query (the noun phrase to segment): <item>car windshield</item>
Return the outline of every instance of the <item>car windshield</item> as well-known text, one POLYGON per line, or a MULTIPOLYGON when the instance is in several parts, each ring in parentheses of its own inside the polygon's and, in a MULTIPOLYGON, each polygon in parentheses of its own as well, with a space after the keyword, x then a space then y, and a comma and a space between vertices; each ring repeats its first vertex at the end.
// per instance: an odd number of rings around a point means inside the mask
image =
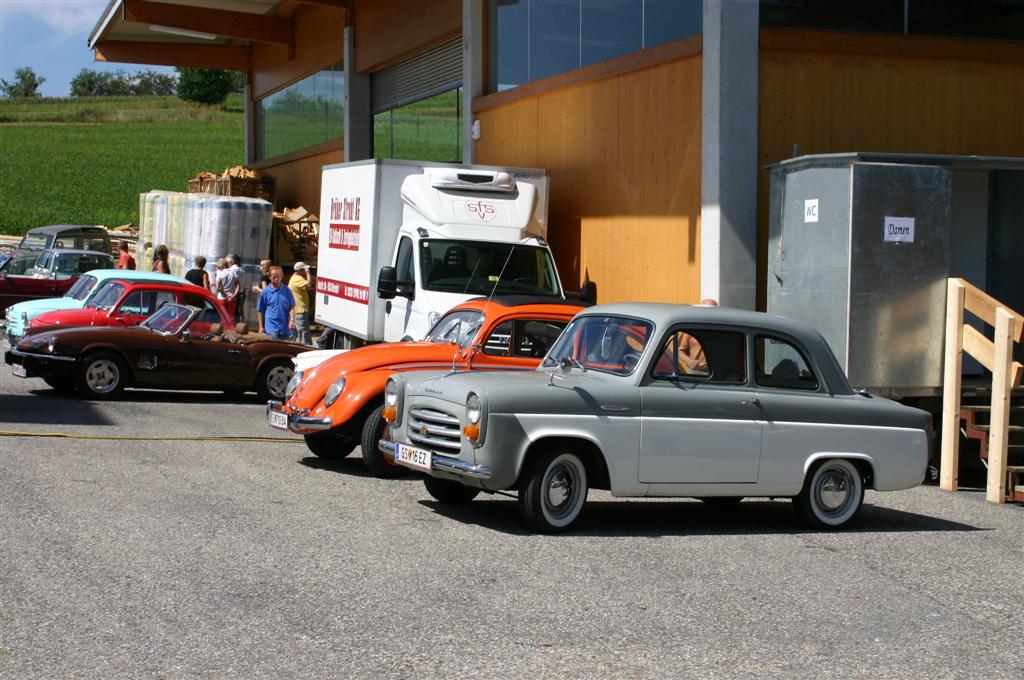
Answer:
POLYGON ((26 251, 28 252, 17 251, 11 259, 6 262, 0 271, 7 275, 16 276, 31 276, 33 269, 40 257, 40 253, 36 251, 26 251))
POLYGON ((72 287, 66 292, 65 297, 79 301, 84 300, 94 288, 97 282, 97 278, 90 275, 84 275, 78 279, 72 287))
POLYGON ((463 348, 467 347, 476 335, 483 322, 483 313, 473 310, 460 310, 450 312, 440 319, 424 339, 433 342, 451 342, 456 343, 463 348))
POLYGON ((557 297, 561 294, 550 253, 546 248, 516 244, 461 240, 426 239, 420 242, 419 263, 424 288, 428 290, 483 295, 516 293, 557 297))
POLYGON ((542 363, 542 367, 558 367, 564 358, 569 358, 574 365, 618 375, 628 375, 635 369, 653 331, 653 324, 645 320, 627 317, 613 316, 588 315, 576 317, 562 333, 542 363))
POLYGON ((39 233, 29 233, 24 236, 18 247, 20 248, 38 250, 43 250, 49 247, 52 236, 39 233))
POLYGON ((116 282, 107 282, 101 286, 89 301, 88 306, 103 310, 108 310, 112 308, 121 297, 125 290, 125 286, 116 282))
POLYGON ((162 334, 169 335, 177 334, 187 323, 193 311, 188 307, 168 304, 162 307, 139 325, 162 334))

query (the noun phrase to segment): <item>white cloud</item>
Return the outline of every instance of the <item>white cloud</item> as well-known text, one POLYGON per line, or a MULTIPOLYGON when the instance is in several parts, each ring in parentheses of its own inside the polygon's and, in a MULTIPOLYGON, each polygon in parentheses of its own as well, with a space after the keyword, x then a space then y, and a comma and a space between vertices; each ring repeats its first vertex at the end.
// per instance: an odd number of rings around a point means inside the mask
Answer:
POLYGON ((99 19, 107 4, 106 0, 0 0, 0 15, 6 21, 19 17, 31 17, 44 23, 61 38, 76 34, 90 31, 99 19))

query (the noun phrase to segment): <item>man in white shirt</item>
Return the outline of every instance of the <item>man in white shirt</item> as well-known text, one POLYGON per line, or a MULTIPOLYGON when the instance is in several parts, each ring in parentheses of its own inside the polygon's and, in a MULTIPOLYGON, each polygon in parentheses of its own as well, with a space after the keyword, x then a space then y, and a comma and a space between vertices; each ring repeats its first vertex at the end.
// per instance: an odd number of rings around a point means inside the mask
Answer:
POLYGON ((234 255, 227 255, 226 260, 227 266, 217 272, 216 282, 218 297, 222 299, 229 315, 237 321, 239 312, 238 305, 238 295, 241 289, 240 269, 234 255))

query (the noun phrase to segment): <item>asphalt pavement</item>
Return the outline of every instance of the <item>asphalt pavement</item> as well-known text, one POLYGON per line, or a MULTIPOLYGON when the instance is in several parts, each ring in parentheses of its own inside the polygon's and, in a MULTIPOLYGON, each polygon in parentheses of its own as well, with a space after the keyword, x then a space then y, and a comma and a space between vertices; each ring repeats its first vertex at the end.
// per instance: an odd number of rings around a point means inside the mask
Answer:
POLYGON ((617 500, 594 491, 574 533, 539 537, 523 531, 512 497, 484 497, 456 510, 434 504, 418 479, 380 480, 366 476, 357 453, 333 466, 312 457, 299 438, 270 429, 257 398, 241 399, 214 394, 131 391, 110 404, 65 397, 37 380, 19 380, 0 365, 0 431, 73 434, 67 439, 0 435, 0 678, 411 678, 533 677, 1024 678, 1024 507, 987 504, 979 490, 948 494, 931 487, 868 496, 857 524, 841 532, 813 532, 797 524, 789 501, 753 500, 726 511, 689 500, 617 500), (267 442, 189 441, 168 437, 252 436, 288 440, 267 442), (88 439, 95 436, 156 437, 151 440, 88 439))

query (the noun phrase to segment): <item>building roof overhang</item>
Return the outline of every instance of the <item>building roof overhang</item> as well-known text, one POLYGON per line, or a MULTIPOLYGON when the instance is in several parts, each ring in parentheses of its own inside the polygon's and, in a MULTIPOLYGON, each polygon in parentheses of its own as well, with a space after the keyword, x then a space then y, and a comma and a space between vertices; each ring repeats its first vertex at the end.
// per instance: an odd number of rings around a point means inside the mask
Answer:
POLYGON ((288 60, 294 56, 295 30, 291 16, 298 5, 311 4, 347 11, 348 0, 132 0, 110 0, 89 36, 88 45, 94 52, 97 61, 103 61, 243 70, 247 69, 249 48, 254 44, 276 45, 286 50, 288 60))

